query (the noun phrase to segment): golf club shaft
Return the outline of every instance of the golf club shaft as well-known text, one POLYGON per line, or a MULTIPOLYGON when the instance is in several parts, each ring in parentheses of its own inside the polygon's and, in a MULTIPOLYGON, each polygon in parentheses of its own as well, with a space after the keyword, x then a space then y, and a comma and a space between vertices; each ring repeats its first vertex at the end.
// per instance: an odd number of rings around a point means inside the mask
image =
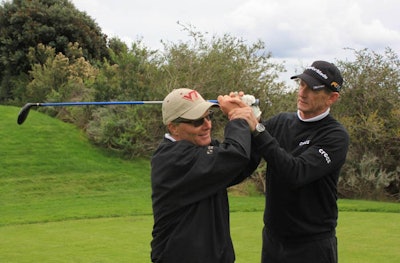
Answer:
POLYGON ((69 102, 41 103, 33 103, 34 105, 32 106, 75 106, 94 105, 131 105, 150 104, 160 104, 163 102, 161 101, 112 101, 110 102, 69 102))
MULTIPOLYGON (((109 102, 60 102, 38 103, 28 103, 23 106, 18 115, 17 123, 21 125, 26 119, 28 115, 30 110, 32 107, 49 106, 74 106, 95 105, 131 105, 152 104, 162 104, 162 101, 111 101, 109 102)), ((218 101, 216 100, 207 100, 210 102, 214 103, 218 103, 218 101)))

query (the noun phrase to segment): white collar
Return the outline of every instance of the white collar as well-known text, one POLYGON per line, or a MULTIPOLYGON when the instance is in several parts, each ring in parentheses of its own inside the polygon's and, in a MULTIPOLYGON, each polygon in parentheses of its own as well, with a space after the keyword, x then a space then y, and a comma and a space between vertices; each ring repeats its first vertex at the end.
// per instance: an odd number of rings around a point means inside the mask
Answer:
POLYGON ((300 112, 298 109, 297 114, 297 115, 300 120, 304 122, 315 122, 320 120, 324 118, 329 114, 330 110, 330 108, 328 108, 325 112, 317 116, 313 117, 309 119, 303 119, 300 114, 300 112))
POLYGON ((167 139, 168 139, 173 142, 177 141, 176 140, 176 139, 172 137, 169 133, 166 133, 164 137, 167 139))

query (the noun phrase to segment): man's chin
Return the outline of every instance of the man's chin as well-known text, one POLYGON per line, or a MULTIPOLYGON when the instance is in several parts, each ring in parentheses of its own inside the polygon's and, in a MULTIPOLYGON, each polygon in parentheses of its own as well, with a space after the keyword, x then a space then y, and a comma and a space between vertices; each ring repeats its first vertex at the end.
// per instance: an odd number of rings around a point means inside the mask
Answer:
POLYGON ((211 138, 209 137, 207 138, 203 138, 199 141, 199 145, 204 146, 206 146, 210 144, 211 142, 211 138))

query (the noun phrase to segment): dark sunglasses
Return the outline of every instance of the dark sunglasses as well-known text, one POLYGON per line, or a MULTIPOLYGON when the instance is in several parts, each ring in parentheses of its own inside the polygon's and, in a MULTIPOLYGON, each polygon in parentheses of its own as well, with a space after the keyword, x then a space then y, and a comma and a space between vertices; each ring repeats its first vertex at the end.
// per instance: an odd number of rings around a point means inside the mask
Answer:
POLYGON ((190 124, 195 127, 199 127, 203 125, 206 118, 209 121, 213 119, 213 116, 214 112, 210 110, 209 112, 208 110, 208 115, 204 117, 194 120, 190 120, 182 118, 178 118, 173 121, 173 123, 185 123, 190 124))

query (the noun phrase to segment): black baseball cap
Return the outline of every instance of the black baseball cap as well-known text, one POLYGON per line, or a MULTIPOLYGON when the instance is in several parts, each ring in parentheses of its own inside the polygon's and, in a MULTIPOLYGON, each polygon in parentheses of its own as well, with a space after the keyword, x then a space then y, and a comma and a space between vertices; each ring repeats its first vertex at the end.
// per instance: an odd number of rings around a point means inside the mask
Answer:
POLYGON ((303 73, 295 76, 292 76, 291 79, 300 79, 304 81, 312 90, 318 90, 326 87, 331 90, 335 92, 339 92, 341 88, 343 83, 343 79, 339 70, 334 64, 329 62, 323 61, 314 61, 311 66, 306 67, 303 73))

